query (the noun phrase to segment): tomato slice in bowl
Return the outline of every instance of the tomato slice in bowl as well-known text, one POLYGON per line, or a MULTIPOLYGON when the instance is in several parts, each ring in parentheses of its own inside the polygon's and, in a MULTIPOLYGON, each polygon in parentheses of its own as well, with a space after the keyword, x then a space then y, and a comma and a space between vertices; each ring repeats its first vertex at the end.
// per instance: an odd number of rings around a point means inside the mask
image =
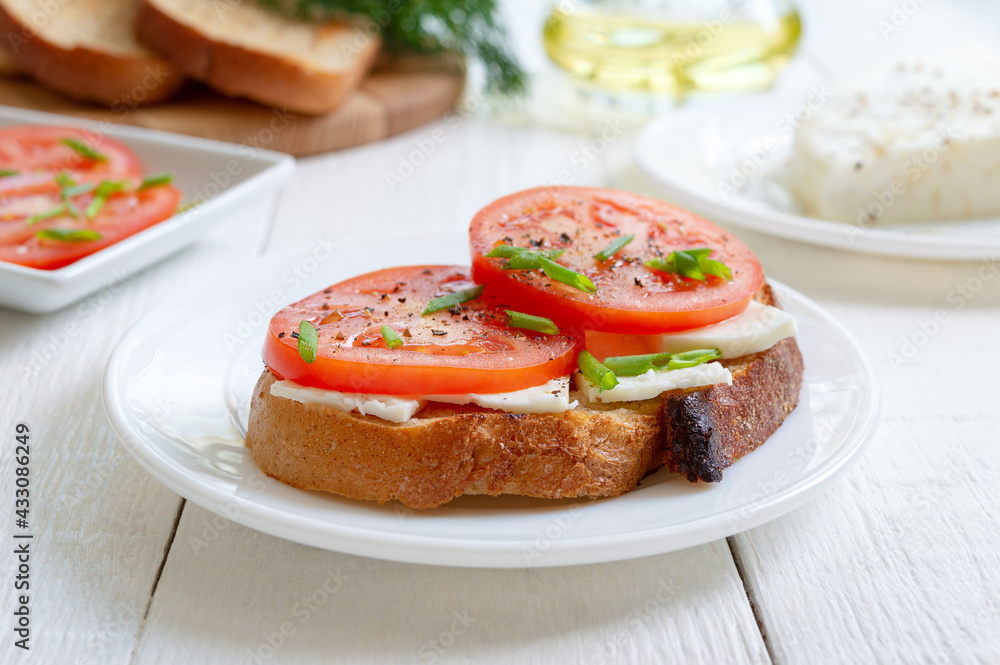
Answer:
POLYGON ((470 224, 473 277, 502 297, 521 304, 528 312, 543 313, 572 329, 641 334, 652 334, 704 326, 727 319, 743 311, 763 283, 764 273, 753 252, 733 235, 690 213, 659 200, 618 190, 571 187, 543 187, 520 192, 497 200, 477 213, 470 224), (563 249, 557 263, 587 276, 597 288, 594 294, 551 279, 541 270, 504 270, 506 259, 485 257, 500 244, 535 250, 563 249), (645 267, 647 259, 668 258, 672 251, 711 248, 710 259, 724 263, 732 273, 732 280, 709 275, 703 282, 645 267), (618 239, 631 235, 635 237, 607 262, 595 257, 618 239))
MULTIPOLYGON (((111 195, 92 219, 88 220, 83 213, 93 199, 93 194, 86 194, 72 199, 78 211, 77 217, 66 213, 28 224, 21 214, 0 222, 0 260, 33 268, 47 270, 58 269, 107 247, 172 216, 181 202, 182 192, 173 186, 162 185, 137 191, 128 191, 111 195), (63 239, 39 237, 39 232, 54 231, 65 234, 63 239), (71 235, 74 231, 83 231, 91 235, 71 235)), ((32 203, 35 214, 38 208, 49 209, 60 201, 58 194, 38 194, 34 199, 46 199, 32 203)))
POLYGON ((459 306, 426 315, 421 314, 433 298, 476 287, 466 266, 409 266, 383 270, 348 279, 285 308, 272 318, 263 351, 264 362, 276 376, 307 386, 346 392, 397 395, 489 393, 509 392, 539 385, 570 373, 575 364, 579 340, 564 334, 549 335, 506 326, 504 309, 520 310, 487 293, 459 306), (319 332, 315 362, 307 363, 299 353, 298 329, 302 320, 311 322, 319 332), (387 325, 400 337, 402 345, 391 350, 380 328, 387 325))
POLYGON ((25 175, 38 172, 55 173, 67 171, 79 182, 94 182, 104 179, 129 181, 136 185, 142 179, 142 167, 136 155, 124 144, 102 133, 69 127, 24 125, 0 129, 0 171, 25 175), (83 146, 84 152, 91 151, 92 156, 86 156, 66 143, 68 141, 83 146))

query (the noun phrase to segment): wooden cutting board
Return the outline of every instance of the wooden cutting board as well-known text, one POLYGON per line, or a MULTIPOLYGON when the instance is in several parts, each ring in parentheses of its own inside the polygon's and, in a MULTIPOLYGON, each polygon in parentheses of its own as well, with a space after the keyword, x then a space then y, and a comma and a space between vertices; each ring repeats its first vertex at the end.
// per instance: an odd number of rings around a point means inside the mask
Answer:
POLYGON ((403 58, 378 66, 342 106, 332 113, 320 116, 310 116, 274 109, 246 100, 225 97, 197 83, 189 82, 174 100, 160 105, 116 110, 73 100, 43 88, 25 77, 0 77, 0 104, 130 125, 255 146, 302 156, 326 152, 379 140, 417 127, 441 116, 455 105, 464 88, 464 72, 460 64, 450 60, 419 58, 403 58))

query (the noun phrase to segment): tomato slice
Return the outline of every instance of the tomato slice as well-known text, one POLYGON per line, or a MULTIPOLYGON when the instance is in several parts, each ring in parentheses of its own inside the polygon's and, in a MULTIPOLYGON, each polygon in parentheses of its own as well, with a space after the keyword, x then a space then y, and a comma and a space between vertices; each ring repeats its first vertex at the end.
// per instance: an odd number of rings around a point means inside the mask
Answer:
POLYGON ((473 277, 501 296, 520 305, 525 311, 541 313, 562 323, 567 329, 642 334, 652 334, 709 325, 740 313, 763 284, 764 273, 752 251, 734 236, 693 214, 653 198, 610 189, 567 187, 546 187, 524 191, 499 199, 477 213, 470 224, 473 277), (548 278, 541 270, 502 270, 505 259, 484 257, 496 246, 504 244, 533 249, 565 249, 556 262, 588 276, 598 289, 594 295, 548 278), (712 248, 710 258, 724 263, 732 271, 732 281, 714 277, 699 281, 655 271, 642 265, 647 259, 669 256, 673 251, 703 247, 712 248), (633 234, 636 238, 607 262, 594 257, 617 238, 633 234))
POLYGON ((564 334, 547 335, 505 326, 503 309, 514 309, 488 293, 459 307, 422 316, 425 306, 436 296, 475 287, 468 268, 453 266, 412 266, 381 270, 343 281, 286 308, 272 318, 263 351, 264 363, 279 377, 309 386, 346 392, 395 395, 495 393, 524 389, 569 374, 576 361, 577 340, 564 334), (315 361, 308 365, 299 354, 297 333, 301 320, 312 322, 318 330, 318 352, 315 361), (403 340, 401 348, 389 349, 380 329, 388 324, 403 340))
POLYGON ((92 220, 87 220, 83 214, 93 199, 92 192, 72 198, 79 214, 75 217, 66 213, 27 225, 26 217, 52 208, 60 202, 58 193, 28 195, 15 199, 0 199, 0 260, 40 269, 56 269, 70 264, 172 216, 180 203, 183 194, 173 186, 157 186, 138 191, 129 191, 110 196, 92 220), (71 241, 39 238, 36 234, 45 229, 71 230, 91 230, 100 235, 100 239, 71 241), (10 212, 15 206, 21 206, 16 215, 10 212))
POLYGON ((0 170, 16 172, 23 175, 38 172, 55 173, 66 170, 79 182, 94 182, 105 179, 126 180, 136 185, 142 179, 142 168, 138 159, 130 149, 120 142, 100 132, 90 131, 70 127, 25 125, 0 129, 0 170), (72 139, 80 142, 94 150, 106 159, 101 160, 85 157, 64 143, 63 139, 72 139))

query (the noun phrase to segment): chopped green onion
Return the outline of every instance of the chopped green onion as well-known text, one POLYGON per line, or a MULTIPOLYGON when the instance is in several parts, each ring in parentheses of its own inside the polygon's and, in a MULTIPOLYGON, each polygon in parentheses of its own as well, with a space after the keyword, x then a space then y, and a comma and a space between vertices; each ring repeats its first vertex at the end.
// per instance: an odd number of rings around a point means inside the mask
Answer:
POLYGON ((0 177, 5 177, 19 175, 20 172, 15 170, 0 170, 0 177))
POLYGON ((667 365, 671 358, 671 354, 667 353, 649 354, 628 356, 606 357, 603 364, 610 369, 618 376, 636 376, 644 374, 651 369, 655 371, 661 369, 667 365))
POLYGON ((578 355, 578 366, 580 370, 587 379, 597 386, 600 392, 611 389, 618 385, 618 381, 615 372, 600 362, 589 352, 585 350, 578 355))
POLYGON ((74 138, 67 137, 62 139, 61 143, 69 147, 83 157, 96 161, 104 162, 108 161, 108 157, 87 144, 74 138))
POLYGON ((389 349, 397 349, 403 346, 403 340, 389 325, 383 325, 381 328, 381 333, 389 349))
POLYGON ((622 236, 613 241, 610 245, 596 255, 594 257, 601 261, 609 261, 623 248, 634 240, 634 233, 626 236, 622 236))
POLYGON ((710 349, 698 349, 672 355, 665 369, 672 370, 696 366, 711 361, 716 360, 721 358, 721 352, 717 347, 710 349))
POLYGON ((559 249, 557 250, 539 251, 525 250, 515 255, 503 264, 502 268, 506 270, 521 269, 537 269, 541 268, 540 258, 542 257, 553 260, 563 254, 565 250, 559 249))
POLYGON ((43 239, 53 240, 65 242, 78 242, 100 240, 103 235, 92 229, 44 229, 36 233, 36 237, 43 239))
POLYGON ((90 192, 95 187, 93 183, 86 183, 65 188, 61 191, 61 195, 65 198, 69 198, 90 192))
POLYGON ((90 204, 85 213, 87 219, 93 219, 104 205, 108 197, 115 193, 123 191, 126 187, 126 183, 117 181, 111 181, 105 180, 100 183, 90 204))
POLYGON ((651 369, 655 371, 680 369, 695 366, 721 358, 721 351, 715 347, 711 349, 698 349, 676 354, 662 353, 627 356, 609 357, 604 360, 604 365, 613 371, 619 376, 637 376, 645 373, 651 369))
POLYGON ((39 221, 57 216, 65 213, 67 210, 65 203, 38 214, 28 217, 25 224, 31 225, 39 221))
POLYGON ((525 248, 521 248, 509 245, 500 245, 495 247, 488 253, 485 256, 489 258, 512 258, 521 252, 526 251, 525 248))
POLYGON ((585 275, 557 263, 543 256, 539 256, 539 262, 543 271, 552 279, 568 285, 591 294, 596 293, 596 287, 592 281, 585 275))
POLYGON ((565 249, 541 250, 535 250, 507 245, 500 245, 495 247, 484 256, 491 258, 505 258, 510 259, 502 265, 502 269, 537 269, 541 267, 538 261, 539 255, 551 259, 556 259, 564 253, 565 249))
POLYGON ((150 187, 166 185, 171 184, 173 175, 170 173, 166 173, 162 174, 152 175, 144 178, 137 191, 141 191, 150 187))
POLYGON ((472 288, 454 292, 445 295, 431 300, 423 311, 421 316, 425 316, 443 310, 448 309, 454 306, 477 299, 482 296, 485 286, 480 285, 472 288))
POLYGON ((663 272, 677 274, 683 277, 700 281, 706 281, 706 274, 730 281, 733 277, 730 269, 721 262, 707 258, 712 251, 709 247, 685 250, 677 250, 671 253, 667 258, 658 257, 645 261, 644 266, 663 272))
POLYGON ((301 358, 308 364, 312 364, 316 359, 318 348, 318 331, 312 323, 306 320, 301 320, 299 325, 298 338, 298 351, 301 358))
POLYGON ((559 330, 557 326, 551 319, 527 314, 510 310, 505 310, 507 317, 506 324, 511 327, 525 329, 550 335, 558 334, 559 330))
POLYGON ((62 189, 73 186, 76 184, 74 180, 70 174, 65 171, 60 171, 55 177, 55 181, 58 186, 62 189))

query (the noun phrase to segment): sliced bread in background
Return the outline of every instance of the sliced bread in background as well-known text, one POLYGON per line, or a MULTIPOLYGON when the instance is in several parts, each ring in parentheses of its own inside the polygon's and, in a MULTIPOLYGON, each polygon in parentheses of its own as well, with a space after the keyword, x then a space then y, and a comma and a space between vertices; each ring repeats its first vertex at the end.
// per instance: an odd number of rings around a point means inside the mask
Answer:
POLYGON ((339 23, 315 24, 292 20, 262 8, 251 0, 142 0, 135 29, 141 42, 168 59, 190 77, 202 81, 224 94, 249 98, 264 104, 306 114, 321 114, 334 110, 355 88, 375 61, 381 40, 358 27, 339 23))
POLYGON ((74 98, 124 108, 159 102, 171 97, 183 83, 183 76, 177 68, 140 45, 135 36, 133 28, 138 7, 137 0, 72 0, 68 2, 49 2, 45 0, 0 0, 0 29, 3 35, 3 47, 18 69, 49 88, 74 98))

